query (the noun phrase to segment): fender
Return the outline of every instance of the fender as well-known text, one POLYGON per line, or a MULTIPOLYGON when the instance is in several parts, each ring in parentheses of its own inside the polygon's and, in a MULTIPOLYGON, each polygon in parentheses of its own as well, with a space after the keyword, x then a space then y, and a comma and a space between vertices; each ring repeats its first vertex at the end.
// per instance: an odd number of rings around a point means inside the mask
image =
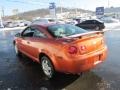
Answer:
MULTIPOLYGON (((46 55, 47 57, 48 55, 48 59, 49 57, 52 63, 56 70, 59 66, 59 65, 56 59, 56 57, 54 53, 50 53, 49 51, 44 49, 40 49, 39 51, 39 55, 41 54, 41 53, 46 55)), ((40 64, 40 61, 39 62, 40 64)), ((39 57, 39 56, 38 56, 38 57, 39 57)))

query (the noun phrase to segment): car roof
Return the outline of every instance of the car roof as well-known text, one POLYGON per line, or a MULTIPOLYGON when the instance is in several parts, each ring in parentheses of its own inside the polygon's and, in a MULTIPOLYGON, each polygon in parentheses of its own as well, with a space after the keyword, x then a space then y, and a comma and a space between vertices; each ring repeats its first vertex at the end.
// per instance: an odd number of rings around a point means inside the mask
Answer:
POLYGON ((96 21, 98 20, 90 19, 88 20, 84 20, 87 21, 96 21))
POLYGON ((88 19, 90 20, 86 20, 81 23, 86 22, 95 21, 99 23, 103 23, 104 22, 98 19, 88 19))
POLYGON ((88 20, 84 20, 87 21, 92 21, 103 22, 101 20, 97 19, 90 19, 88 20))
POLYGON ((55 25, 59 25, 55 23, 45 23, 41 24, 34 24, 29 26, 36 26, 44 28, 48 28, 50 26, 55 25))

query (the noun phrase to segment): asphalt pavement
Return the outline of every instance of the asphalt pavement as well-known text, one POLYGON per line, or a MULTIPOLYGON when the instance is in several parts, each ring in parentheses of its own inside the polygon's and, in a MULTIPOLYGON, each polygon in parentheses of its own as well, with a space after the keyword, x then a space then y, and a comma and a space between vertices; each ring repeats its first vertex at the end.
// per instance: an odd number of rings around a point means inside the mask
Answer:
POLYGON ((40 68, 40 65, 34 62, 29 58, 25 56, 19 57, 16 56, 15 53, 13 45, 13 41, 14 35, 20 30, 8 31, 0 31, 0 90, 62 90, 60 89, 65 90, 120 90, 120 30, 116 29, 118 30, 114 30, 105 32, 105 40, 107 44, 108 48, 108 56, 107 60, 103 63, 97 66, 97 67, 90 71, 86 72, 81 76, 68 74, 61 74, 60 72, 54 80, 49 80, 45 77, 40 68))

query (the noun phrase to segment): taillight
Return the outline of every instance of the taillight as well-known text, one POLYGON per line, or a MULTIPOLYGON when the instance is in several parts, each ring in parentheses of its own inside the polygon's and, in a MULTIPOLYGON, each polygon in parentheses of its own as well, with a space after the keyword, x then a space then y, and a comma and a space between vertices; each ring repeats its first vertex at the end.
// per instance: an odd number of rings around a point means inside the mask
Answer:
POLYGON ((77 51, 77 47, 73 46, 70 46, 68 50, 69 53, 72 54, 76 54, 78 50, 77 51))

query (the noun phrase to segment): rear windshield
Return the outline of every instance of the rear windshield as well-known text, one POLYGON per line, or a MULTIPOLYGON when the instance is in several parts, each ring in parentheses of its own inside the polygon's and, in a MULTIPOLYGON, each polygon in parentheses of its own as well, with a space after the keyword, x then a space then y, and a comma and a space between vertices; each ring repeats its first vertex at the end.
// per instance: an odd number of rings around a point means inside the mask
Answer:
POLYGON ((64 25, 53 25, 48 27, 48 30, 50 34, 53 34, 51 35, 57 38, 60 38, 73 35, 78 34, 84 33, 87 32, 87 31, 76 26, 67 24, 62 24, 64 25))

